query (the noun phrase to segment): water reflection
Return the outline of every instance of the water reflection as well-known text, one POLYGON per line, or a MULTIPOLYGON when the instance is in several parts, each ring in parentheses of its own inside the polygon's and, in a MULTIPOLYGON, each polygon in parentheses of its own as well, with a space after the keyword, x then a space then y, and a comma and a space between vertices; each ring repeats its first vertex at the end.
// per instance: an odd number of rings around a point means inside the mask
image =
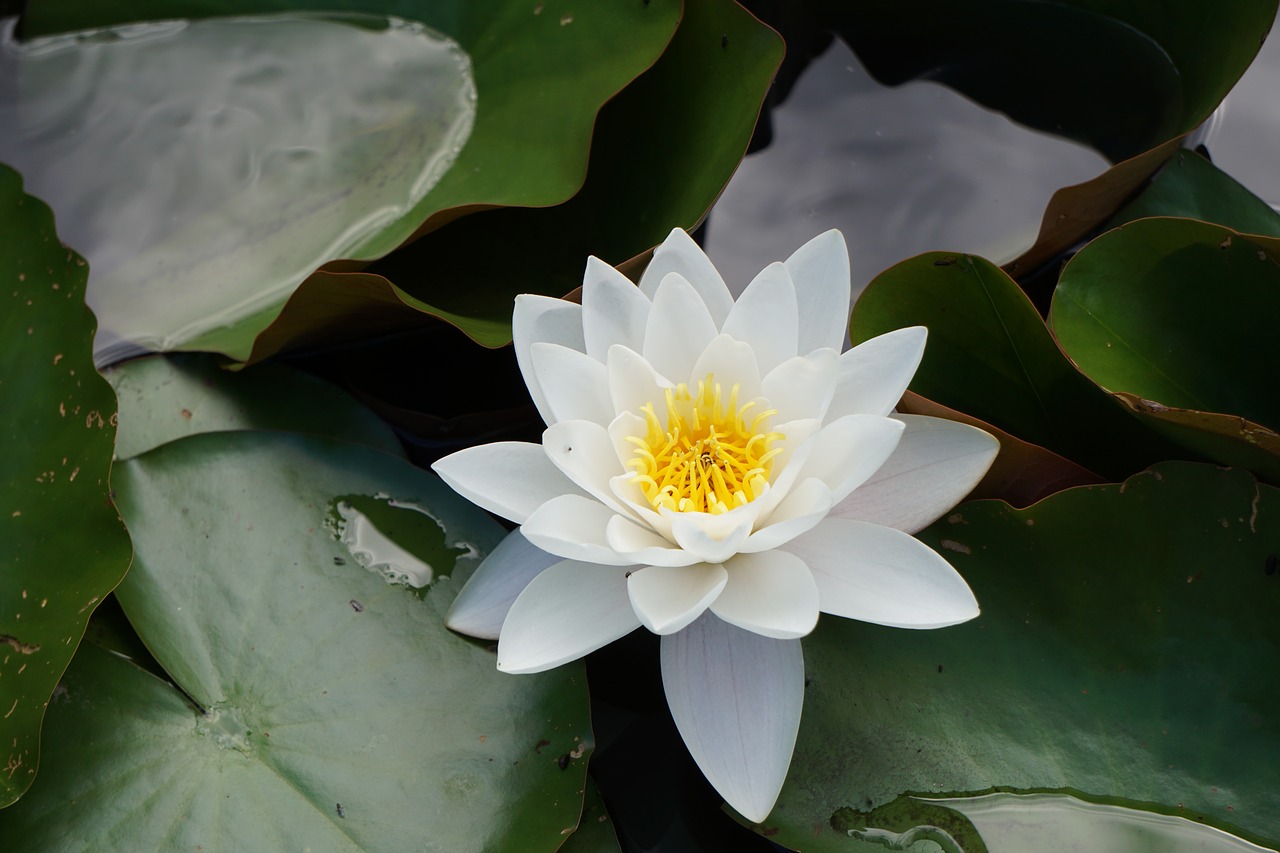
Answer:
POLYGON ((775 135, 771 146, 747 158, 724 192, 708 223, 707 252, 729 282, 739 290, 770 261, 785 258, 794 247, 827 228, 841 228, 849 242, 855 293, 884 268, 929 249, 974 252, 1001 263, 1032 244, 1048 199, 1057 188, 1093 178, 1109 166, 1103 157, 1081 145, 1024 128, 940 85, 921 81, 887 89, 869 77, 847 47, 837 40, 801 77, 789 99, 773 113, 775 135))

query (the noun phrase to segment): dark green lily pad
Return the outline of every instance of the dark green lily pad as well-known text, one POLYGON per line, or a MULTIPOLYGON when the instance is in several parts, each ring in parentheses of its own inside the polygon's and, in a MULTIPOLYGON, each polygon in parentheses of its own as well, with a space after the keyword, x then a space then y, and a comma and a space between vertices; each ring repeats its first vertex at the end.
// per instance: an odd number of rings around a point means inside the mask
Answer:
POLYGON ((1120 210, 1107 225, 1111 228, 1142 218, 1157 216, 1184 217, 1219 224, 1243 233, 1280 237, 1280 215, 1265 202, 1197 153, 1183 149, 1175 154, 1137 198, 1120 210))
POLYGON ((1280 374, 1280 352, 1271 343, 1272 323, 1280 313, 1280 239, 1247 236, 1222 226, 1188 219, 1154 218, 1134 221, 1099 237, 1079 252, 1064 270, 1052 303, 1050 323, 1064 350, 1083 372, 1108 391, 1131 396, 1134 412, 1164 427, 1175 418, 1183 429, 1173 438, 1223 464, 1251 465, 1273 480, 1280 458, 1273 453, 1280 442, 1280 397, 1275 392, 1275 377, 1280 374), (1211 418, 1178 415, 1178 411, 1232 416, 1211 418), (1256 459, 1259 450, 1265 451, 1261 466, 1256 459))
POLYGON ((363 444, 401 456, 404 452, 392 429, 342 390, 310 375, 276 363, 234 372, 220 368, 215 358, 194 353, 136 359, 103 371, 120 401, 119 428, 116 443, 116 458, 129 459, 171 440, 198 433, 250 429, 271 429, 325 436, 363 444))
POLYGON ((1014 281, 987 260, 966 254, 929 253, 899 263, 875 278, 855 304, 851 320, 851 337, 857 343, 893 329, 914 325, 928 326, 929 338, 924 358, 910 389, 940 404, 979 418, 1022 439, 1048 449, 1106 477, 1120 478, 1178 453, 1177 449, 1146 429, 1075 368, 1058 347, 1038 313, 1014 281))
MULTIPOLYGON (((935 820, 937 812, 892 826, 881 811, 911 795, 945 799, 993 791, 1057 793, 1205 823, 1270 848, 1280 841, 1280 765, 1270 759, 1280 751, 1280 725, 1271 710, 1280 700, 1280 684, 1271 676, 1280 650, 1280 625, 1271 616, 1280 598, 1276 555, 1280 535, 1280 490, 1259 484, 1245 471, 1173 461, 1117 484, 1066 490, 1022 511, 994 501, 969 502, 919 535, 970 582, 983 614, 964 625, 934 631, 908 631, 825 617, 804 644, 809 683, 797 749, 779 804, 762 829, 780 843, 809 852, 885 849, 844 835, 859 822, 897 832, 935 820)), ((1033 848, 1051 853, 1080 849, 1078 837, 1046 837, 1033 848)), ((1135 850, 1115 837, 1084 849, 1135 850)))
POLYGON ((447 850, 553 849, 578 823, 591 736, 583 668, 573 664, 539 676, 515 677, 496 672, 493 652, 444 628, 443 617, 465 572, 503 536, 498 526, 427 473, 371 448, 283 433, 235 432, 188 436, 117 466, 119 502, 138 546, 135 568, 117 594, 133 626, 179 689, 164 684, 120 659, 88 654, 50 718, 51 749, 41 785, 0 819, 0 834, 23 851, 64 850, 74 839, 111 837, 118 847, 355 850, 413 848, 427 841, 447 850), (372 500, 422 535, 408 536, 377 518, 374 523, 398 548, 381 543, 358 506, 372 500), (388 582, 397 568, 428 582, 420 590, 388 582), (559 756, 575 755, 562 770, 559 756))
POLYGON ((87 268, 82 258, 59 242, 49 207, 22 192, 21 178, 9 168, 0 165, 0 277, 4 307, 0 314, 0 407, 5 451, 0 471, 5 501, 0 508, 0 713, 0 741, 5 759, 0 776, 0 807, 12 803, 33 783, 40 760, 40 727, 50 695, 72 657, 95 606, 118 583, 130 564, 130 541, 109 498, 109 476, 115 431, 116 401, 111 389, 94 371, 91 350, 96 321, 83 302, 87 268))

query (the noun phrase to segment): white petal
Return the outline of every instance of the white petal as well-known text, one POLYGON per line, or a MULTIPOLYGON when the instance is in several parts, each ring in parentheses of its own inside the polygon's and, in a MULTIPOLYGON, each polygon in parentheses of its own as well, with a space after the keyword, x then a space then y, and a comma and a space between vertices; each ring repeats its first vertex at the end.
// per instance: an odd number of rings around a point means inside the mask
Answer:
POLYGON ((587 420, 572 420, 551 424, 543 434, 543 447, 551 462, 582 490, 591 495, 614 511, 626 514, 627 510, 615 497, 610 486, 610 479, 624 473, 624 468, 617 455, 614 442, 605 427, 587 420))
POLYGON ((644 295, 652 299, 663 279, 670 273, 678 273, 691 283, 707 307, 717 330, 722 326, 733 304, 733 299, 721 276, 699 246, 682 230, 674 228, 664 242, 655 249, 653 258, 643 274, 640 284, 640 289, 644 295))
POLYGON ((716 515, 698 512, 673 512, 664 508, 661 513, 670 523, 672 536, 681 548, 697 555, 700 559, 713 563, 723 562, 738 552, 750 533, 759 514, 758 502, 754 501, 723 514, 716 515))
POLYGON ((532 344, 538 342, 556 343, 580 351, 585 350, 582 328, 582 311, 580 305, 548 297, 530 294, 516 296, 512 322, 513 343, 518 365, 534 403, 546 423, 552 422, 550 410, 533 368, 531 353, 532 344))
POLYGON ((589 257, 584 278, 582 294, 582 322, 586 353, 594 359, 604 363, 610 345, 619 344, 637 350, 641 349, 648 314, 652 303, 629 279, 610 265, 594 257, 589 257))
POLYGON ((503 625, 498 647, 498 669, 512 673, 541 672, 579 658, 629 633, 640 626, 626 592, 626 569, 567 560, 555 564, 534 578, 515 601, 503 625))
POLYGON ((785 263, 794 284, 799 311, 799 353, 803 354, 819 348, 843 349, 849 317, 851 293, 849 256, 845 240, 838 230, 830 230, 814 238, 799 248, 785 263))
POLYGON ((647 321, 644 344, 641 353, 658 373, 675 382, 687 382, 698 357, 717 334, 718 330, 702 299, 687 280, 674 272, 664 278, 653 298, 653 306, 647 321))
POLYGON ((617 514, 606 526, 606 539, 609 546, 622 558, 637 564, 660 566, 687 566, 701 561, 697 555, 674 546, 670 541, 648 528, 617 514))
POLYGON ((897 415, 893 418, 906 423, 903 435, 893 454, 871 477, 831 510, 831 515, 865 521, 914 533, 930 524, 960 502, 980 481, 998 454, 1000 442, 981 429, 943 419, 921 416, 897 415))
POLYGON ((727 398, 732 387, 737 385, 739 406, 760 396, 762 384, 754 352, 749 345, 722 333, 711 342, 699 357, 688 380, 691 384, 703 379, 709 374, 721 385, 727 398))
POLYGON ((665 390, 674 384, 658 374, 650 363, 638 353, 624 346, 618 345, 610 348, 607 359, 609 385, 614 411, 620 414, 626 412, 639 413, 643 406, 652 404, 656 418, 665 425, 666 416, 665 390))
POLYGON ((819 435, 801 474, 802 478, 817 477, 825 482, 831 490, 834 502, 838 503, 875 473, 893 453, 904 430, 903 424, 893 419, 866 414, 847 415, 825 425, 819 435))
POLYGON ((774 639, 790 639, 802 637, 810 633, 816 625, 819 612, 819 592, 810 570, 801 559, 784 551, 776 550, 755 554, 739 554, 725 565, 729 580, 720 596, 711 605, 712 612, 722 620, 743 629, 774 639))
POLYGON ((496 442, 463 449, 438 460, 430 467, 454 490, 482 508, 517 523, 522 523, 545 502, 566 494, 584 494, 548 458, 541 445, 523 442, 496 442))
POLYGON ((940 555, 906 533, 882 526, 840 518, 827 518, 812 530, 786 544, 784 549, 800 557, 809 566, 818 587, 822 612, 893 627, 912 628, 937 628, 964 622, 978 615, 978 604, 966 582, 940 555))
POLYGON ((839 354, 833 349, 818 349, 807 354, 786 360, 767 374, 762 383, 764 397, 768 400, 770 407, 778 410, 781 417, 787 420, 816 418, 821 419, 825 416, 835 393, 839 372, 839 354))
POLYGON ((803 481, 794 488, 780 501, 763 526, 758 526, 742 545, 740 551, 746 553, 754 553, 772 549, 811 529, 827 516, 833 505, 832 495, 827 485, 817 478, 810 478, 803 481))
POLYGON ((608 424, 614 415, 608 380, 608 372, 604 363, 576 350, 556 344, 539 342, 531 345, 531 358, 535 375, 554 421, 548 423, 577 419, 589 420, 603 425, 608 424))
POLYGON ((725 568, 718 564, 699 563, 681 567, 649 566, 633 571, 628 578, 628 591, 632 605, 642 624, 652 632, 664 635, 682 630, 705 612, 725 587, 727 579, 725 568))
POLYGON ((868 340, 844 353, 840 360, 840 376, 835 397, 828 415, 829 419, 857 413, 887 415, 896 406, 909 384, 923 356, 927 334, 926 328, 918 326, 896 330, 868 340))
POLYGON ((723 326, 722 332, 749 344, 755 352, 760 371, 766 374, 780 363, 797 355, 798 335, 798 318, 795 288, 785 265, 775 261, 759 273, 734 304, 723 326))
POLYGON ((753 822, 762 822, 774 806, 789 767, 801 716, 804 688, 804 666, 800 640, 775 640, 733 627, 708 613, 683 631, 662 638, 661 657, 664 688, 676 726, 704 776, 734 809, 753 822))
POLYGON ((642 490, 629 473, 614 478, 610 483, 611 489, 620 502, 630 510, 630 514, 638 519, 656 533, 671 542, 675 541, 671 533, 671 525, 668 519, 655 510, 644 495, 642 490))
POLYGON ((459 592, 451 606, 446 619, 447 627, 460 633, 484 639, 498 639, 502 625, 513 603, 526 586, 541 572, 562 559, 534 546, 517 530, 512 532, 484 559, 459 592))
POLYGON ((537 547, 566 559, 606 565, 630 565, 628 561, 618 556, 608 545, 606 535, 607 524, 617 514, 593 498, 574 495, 566 495, 547 502, 530 515, 521 528, 524 535, 537 547))

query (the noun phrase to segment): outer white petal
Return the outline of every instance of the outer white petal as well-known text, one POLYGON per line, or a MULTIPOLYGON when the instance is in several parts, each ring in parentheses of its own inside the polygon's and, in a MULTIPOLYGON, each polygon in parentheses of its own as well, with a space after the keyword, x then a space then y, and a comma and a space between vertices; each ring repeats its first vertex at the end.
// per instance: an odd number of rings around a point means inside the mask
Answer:
POLYGON ((925 348, 927 328, 918 326, 896 330, 868 340, 844 353, 840 360, 840 376, 834 400, 828 414, 829 419, 856 413, 887 415, 898 403, 919 366, 925 348))
POLYGON ((507 614, 517 597, 539 573, 562 559, 533 546, 517 529, 512 532, 484 559, 459 592, 446 616, 446 626, 453 630, 474 637, 497 640, 507 614))
POLYGON ((848 519, 828 518, 812 530, 783 546, 808 564, 818 587, 822 612, 893 627, 912 628, 939 628, 964 622, 979 615, 977 602, 966 582, 941 556, 908 534, 889 528, 848 519))
POLYGON ((704 776, 734 809, 753 822, 762 822, 773 808, 788 770, 800 722, 804 689, 804 666, 800 640, 774 640, 730 625, 707 613, 683 631, 662 638, 661 661, 665 693, 677 728, 704 776))
POLYGON ((626 508, 614 495, 610 486, 610 479, 624 473, 624 468, 616 453, 614 441, 604 426, 585 420, 555 422, 543 432, 543 449, 552 463, 582 490, 591 495, 615 512, 629 514, 626 508))
POLYGON ((614 415, 608 381, 608 372, 604 364, 579 351, 555 344, 536 342, 531 347, 531 361, 545 401, 554 420, 547 424, 574 419, 586 419, 603 425, 609 423, 614 415))
POLYGON ((716 325, 701 297, 689 282, 675 272, 664 277, 653 298, 653 307, 648 317, 642 354, 658 373, 675 382, 687 381, 699 356, 718 333, 716 325))
POLYGON ((652 632, 662 635, 680 631, 704 613, 725 587, 727 580, 725 568, 718 564, 699 563, 694 565, 679 567, 651 566, 633 571, 628 578, 628 592, 633 607, 642 624, 652 632))
POLYGON ((894 419, 866 414, 847 415, 825 425, 817 437, 816 443, 801 473, 802 478, 817 477, 827 483, 833 497, 833 503, 838 503, 875 473, 891 455, 899 442, 905 426, 894 419))
POLYGON ((448 485, 461 495, 484 509, 517 523, 522 523, 545 502, 562 495, 583 495, 582 491, 552 463, 540 445, 523 442, 497 442, 467 448, 437 460, 431 467, 448 485))
POLYGON ((552 423, 550 410, 533 367, 530 349, 534 342, 556 343, 581 351, 586 351, 582 330, 582 306, 559 299, 529 294, 516 296, 512 322, 513 343, 518 365, 534 403, 546 423, 552 423))
POLYGON ((626 593, 626 569, 567 560, 555 564, 534 578, 515 601, 503 625, 498 647, 498 669, 512 673, 530 673, 544 671, 576 659, 629 633, 640 625, 626 593))
POLYGON ((776 262, 768 266, 757 275, 734 304, 723 326, 722 332, 749 344, 754 349, 761 372, 767 373, 782 362, 797 355, 798 335, 798 313, 795 290, 785 264, 776 262))
POLYGON ((713 339, 697 360, 687 380, 696 390, 696 382, 703 379, 709 374, 714 375, 715 381, 721 385, 727 398, 733 386, 738 386, 739 406, 761 395, 762 382, 754 352, 750 345, 722 333, 713 339))
POLYGON ((701 561, 697 555, 675 546, 671 542, 648 527, 617 514, 607 523, 606 538, 608 545, 622 558, 637 564, 660 566, 688 566, 701 561))
POLYGON ((739 554, 725 565, 729 581, 720 595, 711 605, 712 612, 722 620, 743 629, 774 639, 790 639, 802 637, 811 632, 817 623, 819 611, 819 592, 810 570, 800 558, 781 549, 755 554, 739 554))
POLYGON ((839 356, 836 350, 819 349, 809 353, 786 360, 769 372, 763 380, 763 396, 768 400, 770 407, 778 410, 781 418, 788 420, 813 418, 822 419, 826 414, 835 393, 839 372, 839 356))
POLYGON ((645 327, 651 306, 650 300, 624 275, 611 266, 595 257, 589 257, 584 278, 582 294, 582 322, 586 353, 594 359, 604 363, 610 346, 618 344, 637 350, 642 347, 645 327))
POLYGON ((652 299, 663 279, 670 273, 678 273, 693 285, 706 305, 718 331, 733 306, 733 298, 717 270, 698 245, 682 230, 674 228, 663 243, 655 249, 653 258, 643 274, 640 284, 641 293, 652 299))
POLYGON ((757 525, 757 529, 749 536, 740 548, 741 552, 752 553, 773 549, 811 529, 827 516, 833 505, 832 495, 827 485, 817 478, 809 478, 798 484, 778 505, 764 526, 757 525))
POLYGON ((527 539, 539 548, 566 559, 606 565, 630 565, 628 561, 620 557, 609 547, 606 537, 607 524, 617 514, 593 498, 574 495, 565 495, 547 502, 530 515, 521 528, 527 539))
POLYGON ((799 350, 801 354, 825 347, 839 351, 843 348, 850 311, 851 291, 849 255, 845 240, 838 230, 830 230, 812 239, 795 251, 785 263, 795 287, 799 312, 799 350))
POLYGON ((913 533, 929 525, 961 501, 981 480, 998 454, 1000 442, 984 431, 967 425, 932 417, 897 415, 895 419, 906 423, 902 438, 892 455, 870 478, 831 510, 831 515, 865 521, 913 533))
POLYGON ((619 344, 610 348, 607 359, 610 392, 615 412, 620 413, 639 413, 642 406, 652 404, 656 415, 661 423, 666 424, 665 388, 672 387, 673 383, 659 374, 639 353, 619 344))

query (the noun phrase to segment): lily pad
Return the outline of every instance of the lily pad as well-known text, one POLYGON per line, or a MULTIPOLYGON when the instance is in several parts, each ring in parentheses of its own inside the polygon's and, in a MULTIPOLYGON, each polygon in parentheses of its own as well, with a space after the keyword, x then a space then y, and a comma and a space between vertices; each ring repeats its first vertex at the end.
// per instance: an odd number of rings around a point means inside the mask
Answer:
MULTIPOLYGON (((26 37, 140 20, 274 12, 301 8, 388 14, 425 23, 459 42, 472 60, 477 93, 475 125, 453 168, 391 229, 346 256, 368 259, 388 252, 416 230, 421 234, 477 210, 508 206, 539 207, 565 202, 582 186, 598 112, 602 104, 653 63, 664 50, 681 15, 677 0, 609 6, 573 4, 565 0, 526 3, 517 0, 495 3, 347 0, 320 2, 233 0, 150 0, 125 7, 117 3, 48 1, 33 4, 25 21, 26 37)), ((188 341, 185 348, 213 350, 244 361, 253 353, 255 336, 274 323, 284 303, 282 299, 237 323, 188 341)), ((293 301, 291 311, 270 334, 288 341, 312 337, 334 320, 320 298, 313 310, 308 302, 293 301)), ((392 310, 391 324, 403 323, 403 316, 392 310)), ((389 288, 383 290, 384 301, 396 299, 389 288)), ((717 190, 733 167, 727 165, 717 190)))
POLYGON ((0 807, 12 803, 33 783, 40 760, 40 727, 50 695, 72 657, 96 604, 118 583, 130 564, 130 541, 109 498, 109 476, 115 430, 116 401, 110 387, 94 372, 91 351, 96 321, 83 302, 87 268, 83 259, 59 242, 49 207, 25 193, 16 172, 0 165, 0 270, 4 307, 0 314, 0 407, 5 451, 0 466, 4 502, 0 509, 0 702, 0 741, 5 759, 0 777, 0 807))
POLYGON ((1198 153, 1183 149, 1178 151, 1152 179, 1150 183, 1134 200, 1119 211, 1107 225, 1111 228, 1142 218, 1160 216, 1192 218, 1225 226, 1243 233, 1280 237, 1280 213, 1198 153))
MULTIPOLYGON (((1232 416, 1216 418, 1176 417, 1180 427, 1207 432, 1206 441, 1182 442, 1224 464, 1250 464, 1260 449, 1280 443, 1280 399, 1275 392, 1275 376, 1280 375, 1280 353, 1270 343, 1272 320, 1280 314, 1280 239, 1246 236, 1223 226, 1186 219, 1154 218, 1132 222, 1101 236, 1079 252, 1064 270, 1051 307, 1050 323, 1063 348, 1079 368, 1103 388, 1135 398, 1132 409, 1153 423, 1169 424, 1168 410, 1232 416)), ((1272 473, 1280 458, 1267 453, 1272 473)))
POLYGON ((413 848, 428 843, 449 850, 553 850, 578 823, 587 761, 592 747, 585 680, 580 664, 529 678, 497 673, 493 652, 444 628, 444 615, 464 575, 502 536, 501 528, 430 475, 394 457, 360 446, 281 433, 237 432, 190 436, 118 465, 119 504, 138 545, 135 569, 117 593, 126 614, 175 685, 164 684, 120 659, 88 653, 50 715, 51 749, 43 784, 0 818, 5 841, 26 851, 64 850, 109 828, 114 846, 133 849, 196 848, 356 850, 413 848), (430 576, 419 590, 397 582, 395 568, 415 568, 430 576), (382 505, 382 519, 358 509, 369 502, 382 505), (389 514, 414 537, 385 523, 389 514))
POLYGON ((251 429, 271 429, 325 436, 363 444, 397 455, 405 455, 397 437, 387 425, 343 391, 309 374, 275 363, 235 372, 220 368, 214 357, 197 354, 177 354, 132 360, 103 371, 121 403, 115 453, 118 460, 131 458, 169 441, 197 433, 251 429))
POLYGON ((970 254, 929 253, 898 263, 875 278, 855 304, 851 318, 851 334, 854 344, 901 327, 925 325, 930 333, 923 361, 911 384, 911 390, 935 402, 979 418, 1023 440, 1048 449, 1088 469, 1111 478, 1124 477, 1156 461, 1176 456, 1179 451, 1139 424, 1119 404, 1076 369, 1058 347, 1037 311, 1012 279, 988 261, 970 254))
POLYGON ((100 318, 99 361, 109 361, 132 344, 165 351, 279 308, 298 283, 327 260, 375 256, 399 244, 421 223, 412 213, 451 166, 469 134, 476 111, 470 61, 454 41, 394 17, 277 15, 136 24, 97 32, 51 36, 9 46, 0 56, 0 119, 17 130, 0 143, 0 158, 12 161, 59 213, 69 240, 81 247, 95 269, 87 299, 100 318))
MULTIPOLYGON (((979 618, 954 628, 914 632, 825 617, 804 644, 809 685, 795 757, 778 805, 762 829, 780 843, 807 851, 883 850, 883 846, 845 836, 844 829, 878 827, 900 833, 910 827, 867 815, 924 796, 935 813, 911 825, 935 824, 936 809, 954 798, 990 792, 1067 794, 1091 803, 1191 819, 1270 849, 1280 840, 1280 765, 1269 759, 1280 750, 1280 726, 1270 711, 1280 700, 1280 684, 1268 676, 1280 651, 1280 625, 1271 616, 1280 598, 1275 552, 1280 536, 1280 490, 1257 483, 1247 472, 1172 461, 1118 484, 1065 490, 1021 511, 996 501, 970 502, 920 534, 967 578, 983 609, 979 618)), ((1051 853, 1081 849, 1079 836, 1045 836, 1033 848, 1051 853)), ((1130 850, 1121 833, 1087 849, 1130 850)))

